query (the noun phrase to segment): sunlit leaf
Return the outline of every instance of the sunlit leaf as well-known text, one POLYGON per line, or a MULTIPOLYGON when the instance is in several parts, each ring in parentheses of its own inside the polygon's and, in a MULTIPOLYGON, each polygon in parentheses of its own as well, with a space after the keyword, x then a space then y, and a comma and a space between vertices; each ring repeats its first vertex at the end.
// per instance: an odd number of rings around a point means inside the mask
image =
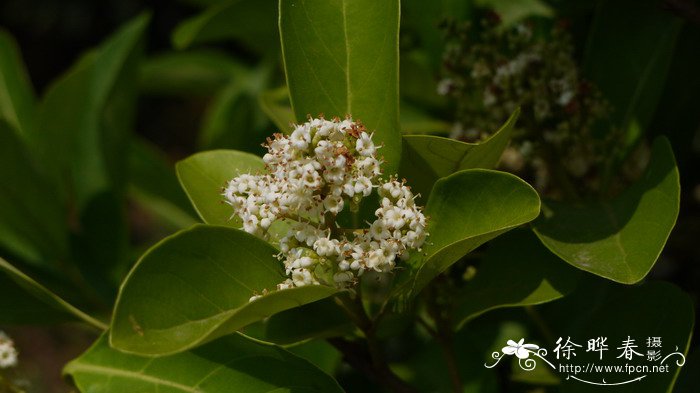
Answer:
POLYGON ((398 293, 404 298, 414 296, 434 278, 476 247, 513 228, 535 219, 539 213, 540 201, 534 189, 524 181, 511 174, 491 170, 474 169, 461 171, 439 180, 435 185, 426 205, 425 214, 430 218, 427 230, 430 234, 422 253, 415 253, 409 261, 409 268, 399 273, 398 282, 398 293))
POLYGON ((229 150, 218 150, 199 153, 177 163, 176 168, 180 182, 197 212, 205 223, 219 225, 226 225, 240 228, 242 222, 236 217, 232 218, 233 212, 232 208, 223 202, 222 191, 228 181, 241 174, 259 172, 265 167, 262 159, 252 154, 229 150))
POLYGON ((326 393, 343 392, 337 383, 328 375, 307 361, 281 348, 254 342, 239 335, 234 335, 219 339, 198 349, 170 356, 154 358, 127 354, 110 348, 106 335, 100 338, 88 351, 68 364, 63 372, 70 376, 80 391, 96 393, 127 392, 185 392, 214 393, 231 392, 264 393, 273 392, 326 393))
POLYGON ((407 135, 403 137, 403 147, 400 173, 403 177, 407 178, 411 187, 425 197, 429 195, 434 184, 439 178, 444 177, 461 170, 479 168, 490 169, 496 166, 511 137, 512 131, 519 114, 519 110, 514 112, 505 124, 488 139, 479 143, 466 143, 448 138, 425 135, 407 135))
POLYGON ((401 144, 399 124, 398 57, 399 0, 380 1, 366 0, 291 0, 280 2, 280 29, 287 79, 292 105, 297 121, 302 121, 309 115, 315 116, 321 113, 328 117, 352 115, 354 119, 361 120, 374 135, 375 141, 384 144, 381 153, 386 161, 384 169, 386 173, 395 173, 398 168, 401 151, 401 144))
POLYGON ((180 352, 234 332, 246 326, 276 313, 322 299, 338 292, 335 288, 317 285, 274 291, 276 285, 286 279, 282 264, 275 256, 279 252, 268 243, 243 231, 230 228, 199 225, 169 237, 153 247, 143 256, 129 274, 122 286, 115 309, 111 333, 111 344, 121 350, 139 354, 162 355, 180 352), (254 302, 249 302, 250 297, 265 290, 273 291, 254 302))
POLYGON ((671 146, 666 138, 660 137, 653 143, 650 162, 645 174, 627 190, 613 200, 578 204, 563 202, 545 201, 543 208, 543 214, 534 224, 535 233, 551 251, 572 265, 581 269, 618 282, 632 284, 644 278, 658 258, 675 223, 679 212, 680 194, 679 176, 671 146))

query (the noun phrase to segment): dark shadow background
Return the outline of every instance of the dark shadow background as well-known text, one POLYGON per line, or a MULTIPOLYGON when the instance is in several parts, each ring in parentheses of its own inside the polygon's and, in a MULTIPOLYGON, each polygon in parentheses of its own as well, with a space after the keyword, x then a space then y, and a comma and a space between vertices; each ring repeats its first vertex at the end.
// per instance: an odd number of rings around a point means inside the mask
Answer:
MULTIPOLYGON (((179 22, 200 12, 201 8, 184 1, 146 0, 0 0, 0 26, 8 30, 17 40, 37 95, 41 94, 53 80, 66 70, 82 52, 97 45, 127 20, 146 10, 153 13, 147 39, 147 53, 152 54, 172 49, 170 35, 179 22)), ((651 125, 648 139, 663 134, 670 138, 680 170, 682 191, 680 217, 665 249, 649 278, 668 280, 676 284, 691 295, 696 305, 700 304, 700 143, 700 70, 695 67, 699 62, 687 62, 688 58, 700 56, 700 22, 690 20, 683 27, 675 52, 689 56, 676 56, 670 70, 666 88, 651 125)), ((163 149, 173 161, 193 153, 199 124, 209 99, 205 97, 186 99, 141 96, 139 100, 139 111, 136 132, 163 149)), ((42 375, 45 370, 58 370, 64 362, 80 353, 91 340, 91 336, 60 327, 53 329, 26 328, 9 330, 26 356, 41 359, 33 372, 40 376, 47 392, 65 392, 68 388, 60 383, 60 377, 54 372, 42 375)), ((233 43, 217 44, 244 61, 255 62, 255 57, 233 43)), ((700 336, 700 330, 696 324, 695 338, 700 336)), ((660 8, 659 12, 669 12, 660 8)), ((700 307, 695 314, 700 315, 700 307)))

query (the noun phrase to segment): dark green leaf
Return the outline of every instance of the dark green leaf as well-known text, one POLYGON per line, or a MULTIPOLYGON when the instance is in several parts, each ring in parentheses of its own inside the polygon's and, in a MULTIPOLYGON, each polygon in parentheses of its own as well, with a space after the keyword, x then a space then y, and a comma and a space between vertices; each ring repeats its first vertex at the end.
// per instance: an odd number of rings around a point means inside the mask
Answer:
POLYGON ((505 307, 515 307, 545 303, 565 296, 575 288, 578 272, 567 265, 560 259, 547 250, 532 233, 524 230, 515 230, 492 241, 489 250, 477 268, 475 277, 466 282, 457 295, 455 317, 458 329, 471 319, 490 310, 505 307))
MULTIPOLYGON (((543 320, 554 335, 551 339, 570 337, 573 342, 585 346, 577 351, 576 364, 585 364, 590 361, 600 366, 628 363, 632 365, 650 364, 645 358, 634 356, 634 360, 627 361, 618 357, 623 350, 617 349, 628 336, 638 345, 637 351, 646 355, 647 337, 660 337, 662 341, 661 354, 665 356, 676 351, 687 354, 694 323, 694 305, 688 295, 673 285, 665 282, 648 282, 642 285, 632 287, 602 282, 598 279, 581 284, 573 294, 560 301, 538 307, 543 320), (586 340, 597 337, 606 337, 608 348, 601 359, 597 352, 585 353, 586 340)), ((640 382, 615 387, 614 392, 671 392, 681 368, 675 364, 679 357, 670 357, 666 363, 670 366, 668 372, 650 373, 640 382)), ((578 377, 600 383, 604 380, 609 383, 620 382, 638 377, 646 373, 625 374, 600 372, 601 373, 579 374, 578 377)), ((573 380, 564 380, 560 388, 562 392, 571 393, 610 392, 610 386, 599 387, 573 380)), ((552 341, 546 346, 553 348, 557 345, 552 341)), ((559 375, 566 379, 566 373, 559 375)))
POLYGON ((65 301, 37 282, 0 257, 0 323, 7 324, 38 324, 76 320, 83 321, 100 329, 106 329, 106 325, 81 311, 65 301))
POLYGON ((0 119, 0 247, 26 262, 34 264, 43 264, 67 256, 68 250, 66 220, 67 213, 61 202, 54 194, 52 184, 40 171, 29 150, 19 135, 0 119))
POLYGON ((130 196, 136 200, 140 205, 177 229, 188 227, 196 223, 196 213, 179 183, 172 164, 168 162, 167 158, 153 146, 149 145, 145 140, 133 139, 129 157, 129 166, 130 196))
POLYGON ((466 143, 447 138, 424 135, 407 135, 403 137, 403 146, 400 174, 407 179, 412 188, 424 196, 428 196, 434 184, 439 178, 444 177, 461 170, 479 168, 490 169, 496 166, 511 137, 512 131, 519 114, 519 110, 513 113, 505 124, 488 139, 480 143, 466 143))
POLYGON ((276 29, 277 17, 277 0, 231 0, 213 5, 200 14, 181 23, 176 29, 172 37, 173 45, 180 49, 198 44, 231 39, 244 44, 247 48, 262 54, 277 54, 279 48, 278 37, 276 29))
POLYGON ((324 338, 341 336, 350 332, 354 329, 354 324, 332 298, 321 300, 275 314, 265 321, 265 327, 264 340, 280 344, 289 344, 313 338, 324 338), (305 323, 297 323, 302 320, 305 323))
POLYGON ((390 174, 397 172, 401 151, 401 144, 399 124, 398 59, 399 0, 378 1, 370 0, 291 0, 280 2, 280 29, 287 79, 292 105, 297 121, 323 113, 328 117, 350 115, 364 123, 370 131, 375 132, 375 141, 385 144, 381 151, 386 161, 384 172, 390 174))
POLYGON ((632 284, 644 278, 656 261, 678 217, 680 192, 679 176, 670 144, 663 136, 654 141, 649 165, 644 175, 632 186, 613 200, 581 204, 547 201, 543 207, 543 214, 534 224, 535 233, 552 252, 574 266, 617 282, 632 284))
POLYGON ((219 90, 221 86, 227 84, 236 73, 243 72, 243 66, 224 53, 212 50, 197 50, 195 51, 169 52, 151 57, 142 64, 140 71, 140 87, 145 93, 180 95, 184 96, 201 95, 210 95, 219 90))
POLYGON ((409 268, 399 273, 399 293, 405 297, 414 296, 435 277, 478 246, 513 228, 535 219, 539 213, 540 202, 538 195, 530 185, 517 177, 508 173, 481 169, 473 169, 458 172, 437 182, 427 202, 425 213, 429 218, 428 231, 430 235, 422 253, 415 253, 409 261, 409 268))
POLYGON ((296 345, 285 347, 285 349, 294 354, 307 360, 322 370, 330 375, 334 375, 341 362, 342 354, 335 348, 327 342, 323 340, 312 340, 296 345))
POLYGON ((13 38, 6 32, 0 29, 0 118, 4 118, 13 128, 23 135, 30 134, 35 126, 35 98, 31 83, 24 67, 19 50, 13 38))
POLYGON ((114 34, 97 49, 81 59, 60 79, 49 88, 41 104, 39 115, 39 130, 32 140, 61 179, 71 178, 73 189, 70 193, 76 196, 79 208, 83 207, 92 196, 118 189, 125 183, 125 170, 130 128, 134 116, 137 73, 137 61, 141 48, 140 41, 149 19, 148 15, 142 15, 131 21, 114 34))
POLYGON ((259 103, 262 109, 276 126, 280 132, 287 133, 291 130, 291 126, 295 121, 294 113, 291 107, 288 90, 285 86, 284 87, 265 91, 259 94, 259 103))
POLYGON ((279 252, 268 243, 242 231, 229 228, 198 225, 189 230, 182 231, 164 240, 150 249, 139 261, 129 274, 122 287, 115 307, 110 343, 120 350, 138 354, 163 355, 180 352, 236 331, 246 326, 276 313, 330 296, 338 291, 334 288, 317 285, 272 292, 253 302, 249 302, 250 297, 265 290, 272 290, 286 278, 281 263, 274 256, 279 252))
POLYGON ((660 12, 658 2, 654 0, 611 0, 598 2, 596 11, 586 46, 584 57, 584 74, 598 86, 614 108, 614 116, 619 126, 629 131, 625 143, 626 147, 634 146, 641 135, 645 132, 659 101, 671 61, 681 21, 668 12, 660 12))
POLYGON ((278 347, 257 343, 238 335, 233 335, 215 341, 198 349, 171 356, 154 358, 125 354, 109 347, 107 337, 103 336, 85 353, 65 366, 64 373, 71 376, 77 387, 83 392, 102 393, 123 392, 214 393, 231 392, 264 393, 272 392, 321 393, 343 392, 337 383, 328 375, 310 363, 278 347))

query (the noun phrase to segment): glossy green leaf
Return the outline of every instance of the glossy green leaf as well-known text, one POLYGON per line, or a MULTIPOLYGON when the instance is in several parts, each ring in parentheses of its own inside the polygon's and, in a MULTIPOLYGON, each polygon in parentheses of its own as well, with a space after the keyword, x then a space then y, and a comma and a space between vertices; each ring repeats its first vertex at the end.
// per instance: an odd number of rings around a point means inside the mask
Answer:
POLYGON ((111 334, 111 344, 121 350, 138 354, 163 355, 180 352, 236 331, 246 326, 276 313, 330 296, 338 291, 334 288, 317 285, 274 291, 276 285, 285 279, 282 263, 274 256, 279 252, 268 243, 243 231, 230 228, 199 225, 169 237, 153 247, 142 257, 129 274, 122 286, 115 308, 111 334), (248 298, 264 290, 274 290, 265 296, 250 303, 248 298))
POLYGON ((278 37, 276 29, 277 17, 277 0, 230 0, 213 5, 200 14, 183 22, 178 26, 173 34, 172 39, 174 46, 180 49, 199 44, 232 39, 243 44, 248 48, 262 54, 276 54, 279 49, 278 37))
POLYGON ((324 338, 340 336, 352 332, 355 327, 347 315, 335 302, 333 298, 328 298, 275 314, 265 321, 265 327, 264 340, 280 344, 290 344, 313 338, 324 338), (297 323, 302 320, 305 323, 297 323))
POLYGON ((168 52, 150 57, 143 63, 140 69, 140 87, 143 92, 154 94, 163 94, 189 96, 194 95, 210 95, 218 91, 221 87, 229 82, 233 75, 243 69, 242 65, 226 54, 215 50, 190 50, 192 51, 168 52))
POLYGON ((20 52, 14 39, 5 31, 0 29, 0 118, 4 118, 14 129, 24 135, 31 132, 35 125, 35 98, 31 83, 24 67, 20 52))
POLYGON ((85 353, 67 365, 64 370, 82 392, 101 393, 123 392, 202 393, 240 392, 253 393, 286 392, 311 393, 343 392, 337 383, 328 375, 307 361, 281 348, 254 342, 239 335, 231 335, 197 349, 171 356, 155 358, 126 354, 110 348, 107 337, 103 336, 85 353))
POLYGON ((409 268, 398 274, 398 291, 404 298, 416 295, 435 277, 478 246, 513 228, 535 219, 539 215, 540 201, 538 195, 530 185, 512 174, 491 170, 474 169, 461 171, 440 180, 436 183, 426 205, 425 213, 429 218, 428 231, 430 235, 422 253, 415 253, 409 261, 409 268))
POLYGON ((52 183, 44 176, 20 135, 7 124, 0 119, 0 247, 23 261, 34 264, 44 264, 68 255, 66 219, 67 213, 61 203, 52 192, 52 183))
POLYGON ((439 178, 444 177, 461 170, 479 168, 490 169, 496 166, 503 152, 510 140, 513 128, 519 115, 519 110, 513 113, 505 124, 488 139, 480 143, 466 143, 447 138, 425 135, 407 135, 403 137, 403 147, 400 174, 407 179, 412 188, 424 196, 428 196, 435 183, 439 178))
MULTIPOLYGON (((631 365, 652 364, 644 357, 633 356, 634 360, 625 360, 617 357, 623 352, 619 348, 628 335, 638 345, 637 352, 647 353, 647 337, 660 337, 662 341, 661 354, 665 356, 676 351, 687 355, 695 320, 693 302, 688 295, 670 283, 650 281, 638 286, 626 286, 609 283, 601 283, 599 279, 582 284, 573 294, 560 301, 538 307, 542 319, 554 336, 546 346, 554 349, 557 337, 570 337, 572 341, 585 347, 577 349, 576 364, 586 364, 591 361, 600 366, 627 363, 631 365), (608 348, 601 359, 597 352, 585 353, 586 340, 598 337, 606 337, 608 348)), ((604 380, 608 383, 621 382, 647 374, 642 381, 614 387, 615 393, 662 392, 670 393, 681 369, 676 363, 681 358, 676 355, 664 362, 669 365, 668 372, 626 374, 628 373, 605 372, 578 374, 579 378, 600 383, 604 380)), ((560 390, 567 393, 591 393, 612 391, 610 386, 599 387, 566 378, 567 373, 559 374, 563 380, 560 390)))
POLYGON ((153 146, 149 145, 145 140, 133 139, 129 157, 129 195, 144 208, 164 221, 171 224, 174 228, 181 229, 188 227, 196 223, 196 213, 178 181, 173 164, 169 163, 167 157, 153 146))
POLYGON ((259 103, 262 109, 276 126, 280 132, 287 133, 291 130, 291 126, 295 121, 295 117, 289 99, 288 89, 286 87, 283 87, 272 90, 268 90, 259 94, 259 103))
POLYGON ((572 265, 581 269, 618 282, 632 284, 644 278, 658 258, 675 223, 679 212, 680 196, 679 175, 669 141, 660 136, 653 144, 649 166, 643 176, 628 189, 613 200, 580 204, 546 201, 543 207, 543 214, 534 224, 535 233, 551 251, 572 265))
POLYGON ((72 190, 63 192, 76 196, 79 209, 89 202, 90 198, 101 193, 117 191, 125 182, 125 171, 130 129, 135 110, 136 83, 138 74, 137 61, 142 49, 141 40, 149 19, 149 15, 141 15, 128 23, 110 37, 98 48, 81 59, 62 77, 50 86, 40 106, 38 131, 32 141, 37 144, 45 159, 63 181, 72 179, 72 190))
POLYGON ((584 75, 599 87, 614 108, 613 115, 620 127, 625 130, 633 130, 627 134, 626 147, 633 147, 646 130, 661 96, 672 57, 677 37, 682 23, 680 19, 668 12, 659 12, 659 3, 653 0, 611 0, 598 2, 584 53, 584 75))
POLYGON ((0 324, 40 324, 76 320, 85 322, 102 330, 106 329, 106 325, 83 312, 65 301, 45 287, 26 275, 2 258, 0 258, 0 324))
POLYGON ((573 291, 577 283, 578 272, 546 249, 530 231, 523 229, 512 231, 492 241, 486 255, 480 262, 476 270, 476 275, 464 283, 457 296, 454 318, 458 329, 470 320, 486 312, 497 308, 526 306, 544 303, 558 299, 573 291))
POLYGON ((303 121, 309 114, 315 116, 321 113, 328 117, 350 115, 362 121, 370 131, 375 133, 374 140, 385 145, 380 151, 386 160, 385 173, 396 173, 399 164, 401 149, 399 122, 398 67, 399 0, 378 1, 370 0, 286 0, 280 2, 280 29, 287 79, 292 105, 297 121, 303 121))
POLYGON ((233 211, 230 206, 223 203, 222 190, 227 182, 240 174, 260 171, 265 167, 261 158, 252 154, 229 150, 218 150, 199 153, 177 163, 176 168, 177 174, 181 184, 199 215, 205 223, 219 225, 226 225, 240 228, 242 222, 236 217, 232 218, 233 211))

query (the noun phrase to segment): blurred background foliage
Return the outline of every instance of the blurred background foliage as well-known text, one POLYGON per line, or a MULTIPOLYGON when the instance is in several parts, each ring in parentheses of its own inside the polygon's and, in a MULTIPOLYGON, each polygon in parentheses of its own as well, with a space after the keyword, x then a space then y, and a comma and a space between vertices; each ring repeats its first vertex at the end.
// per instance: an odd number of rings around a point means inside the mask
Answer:
MULTIPOLYGON (((94 299, 83 307, 108 316, 119 282, 142 251, 167 234, 198 221, 173 171, 173 163, 197 151, 228 148, 260 153, 265 136, 288 125, 293 118, 286 88, 278 34, 276 0, 189 0, 173 1, 5 0, 0 3, 0 64, 5 68, 5 84, 27 82, 27 95, 11 98, 14 103, 39 103, 37 113, 2 114, 5 122, 18 129, 40 161, 35 163, 15 136, 3 136, 1 151, 17 165, 0 169, 35 192, 26 203, 36 220, 50 223, 40 239, 27 238, 26 242, 42 244, 40 256, 26 248, 0 243, 1 252, 67 299, 94 299), (60 135, 94 135, 94 129, 104 130, 104 139, 75 143, 60 135), (27 137, 39 129, 55 137, 42 145, 27 137), (75 267, 40 265, 45 260, 75 260, 75 267), (23 179, 28 172, 37 172, 36 181, 23 179), (106 41, 121 28, 120 38, 106 41), (67 226, 70 238, 60 238, 67 226), (70 116, 84 110, 85 116, 70 116)), ((681 175, 681 212, 667 246, 649 277, 677 283, 698 305, 700 274, 700 171, 700 2, 688 0, 646 1, 485 0, 455 1, 403 0, 400 42, 401 130, 407 134, 450 135, 460 120, 454 95, 438 94, 445 74, 446 23, 479 22, 495 16, 504 28, 526 21, 535 36, 561 25, 571 35, 571 51, 584 79, 595 84, 612 107, 611 118, 623 132, 620 161, 661 134, 670 138, 681 175)), ((524 309, 492 312, 477 319, 455 339, 470 351, 462 356, 468 391, 525 391, 528 381, 483 369, 481 356, 502 340, 539 329, 524 309)), ((50 329, 9 329, 23 352, 23 375, 32 381, 34 391, 67 392, 60 380, 60 367, 80 352, 95 336, 69 325, 50 329)), ((428 360, 441 356, 424 336, 408 337, 417 344, 412 348, 391 347, 400 335, 412 335, 396 320, 396 330, 387 332, 388 346, 400 362, 396 372, 425 388, 449 389, 440 371, 430 369, 440 362, 428 360)), ((341 364, 337 377, 349 391, 363 380, 356 373, 341 364)), ((677 391, 693 391, 692 366, 686 366, 677 391)), ((338 368, 338 358, 318 359, 326 369, 338 368)), ((691 361, 697 363, 697 347, 691 361)))

